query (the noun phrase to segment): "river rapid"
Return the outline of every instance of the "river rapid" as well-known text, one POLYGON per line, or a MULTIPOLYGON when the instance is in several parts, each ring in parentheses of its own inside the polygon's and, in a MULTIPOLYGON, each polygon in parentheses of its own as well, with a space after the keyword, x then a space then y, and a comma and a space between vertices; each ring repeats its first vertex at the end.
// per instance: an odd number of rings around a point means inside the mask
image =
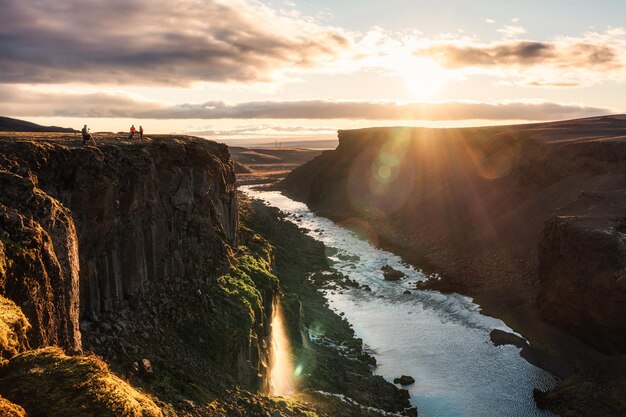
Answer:
POLYGON ((519 349, 513 346, 493 346, 488 335, 494 328, 512 332, 501 320, 481 314, 479 306, 472 302, 471 298, 457 294, 444 294, 434 291, 419 291, 414 289, 415 282, 428 279, 422 272, 404 263, 400 257, 375 247, 352 232, 325 218, 313 214, 305 204, 293 200, 276 191, 264 191, 247 186, 239 188, 248 195, 279 209, 287 215, 286 219, 305 229, 310 236, 324 243, 333 255, 329 257, 333 269, 370 288, 371 292, 361 288, 346 290, 326 290, 325 294, 332 309, 344 315, 363 342, 368 352, 376 357, 378 365, 375 372, 390 381, 403 374, 413 376, 417 382, 404 388, 409 390, 412 404, 417 407, 421 417, 505 417, 555 416, 551 413, 537 408, 532 397, 532 388, 549 389, 557 382, 552 375, 530 364, 519 356, 519 349), (385 281, 381 268, 386 265, 403 272, 407 277, 395 282, 385 281))

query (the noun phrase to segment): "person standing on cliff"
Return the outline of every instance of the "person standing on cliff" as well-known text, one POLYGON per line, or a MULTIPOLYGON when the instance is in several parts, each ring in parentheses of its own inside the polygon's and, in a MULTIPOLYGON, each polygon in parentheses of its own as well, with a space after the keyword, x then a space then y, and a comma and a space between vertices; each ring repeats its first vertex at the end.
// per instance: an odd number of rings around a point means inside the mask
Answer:
POLYGON ((85 124, 84 126, 81 131, 83 139, 82 144, 84 145, 89 141, 91 140, 94 144, 95 145, 96 143, 92 136, 89 132, 89 128, 85 124))
POLYGON ((133 124, 132 126, 131 124, 130 133, 128 137, 128 140, 130 140, 134 138, 134 135, 136 131, 136 129, 133 124))
POLYGON ((140 124, 139 130, 140 140, 143 140, 144 132, 143 128, 140 124))

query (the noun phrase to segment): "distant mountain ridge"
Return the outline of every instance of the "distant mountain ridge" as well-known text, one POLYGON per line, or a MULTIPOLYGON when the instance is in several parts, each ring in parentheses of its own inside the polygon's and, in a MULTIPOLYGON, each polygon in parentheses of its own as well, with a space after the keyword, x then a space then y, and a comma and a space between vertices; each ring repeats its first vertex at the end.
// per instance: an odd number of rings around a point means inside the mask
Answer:
POLYGON ((54 126, 44 126, 34 123, 18 119, 0 116, 0 131, 9 132, 52 132, 71 133, 78 132, 77 130, 70 128, 66 128, 54 126))

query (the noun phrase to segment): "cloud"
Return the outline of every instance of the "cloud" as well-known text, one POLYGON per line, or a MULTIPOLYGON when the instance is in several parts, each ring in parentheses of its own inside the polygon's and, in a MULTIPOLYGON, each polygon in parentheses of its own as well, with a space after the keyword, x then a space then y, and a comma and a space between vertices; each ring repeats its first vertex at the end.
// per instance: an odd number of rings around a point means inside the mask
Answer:
POLYGON ((251 102, 230 105, 223 102, 209 102, 201 104, 187 104, 143 112, 139 115, 148 118, 157 118, 180 119, 188 118, 207 119, 343 119, 392 120, 423 120, 427 121, 484 119, 489 120, 552 120, 593 116, 612 112, 607 109, 576 105, 567 105, 543 102, 517 101, 491 103, 469 102, 409 103, 354 101, 307 100, 307 101, 267 102, 251 102))
POLYGON ((5 87, 0 89, 0 113, 15 117, 36 116, 97 117, 157 119, 328 119, 379 120, 420 120, 429 121, 481 119, 488 120, 552 120, 593 116, 617 112, 615 110, 574 104, 564 104, 534 101, 511 101, 487 103, 458 101, 427 103, 405 103, 370 101, 341 101, 323 100, 246 102, 233 104, 217 101, 195 104, 168 105, 164 103, 148 101, 135 96, 105 93, 73 94, 56 91, 37 91, 25 88, 5 87))
MULTIPOLYGON (((415 56, 432 58, 440 65, 449 70, 467 74, 485 74, 510 80, 514 83, 529 86, 569 87, 592 84, 605 81, 625 81, 624 71, 626 67, 626 31, 621 28, 615 28, 602 33, 590 32, 578 37, 566 37, 543 41, 516 39, 507 39, 491 42, 480 42, 467 38, 425 42, 415 49, 415 56)), ((516 35, 512 29, 510 35, 516 35)))
POLYGON ((511 39, 516 38, 522 35, 527 33, 527 31, 524 27, 517 25, 506 25, 496 31, 501 34, 503 38, 507 39, 511 39))
POLYGON ((185 85, 199 81, 227 81, 250 82, 271 80, 283 71, 313 67, 329 61, 351 46, 350 36, 341 29, 322 25, 293 11, 276 11, 255 0, 114 0, 100 1, 66 0, 44 1, 0 0, 0 83, 32 83, 146 84, 185 85))
POLYGON ((214 129, 194 130, 186 131, 187 134, 198 136, 266 136, 303 135, 334 134, 337 129, 333 128, 319 128, 299 126, 284 126, 276 125, 258 124, 260 125, 240 126, 229 129, 214 129))
POLYGON ((20 116, 76 117, 125 117, 136 112, 139 107, 143 111, 157 110, 163 108, 164 104, 158 102, 150 101, 124 93, 107 93, 103 92, 85 93, 69 93, 61 91, 49 91, 0 85, 0 114, 20 116))
POLYGON ((456 38, 449 34, 428 37, 418 31, 392 31, 375 27, 365 33, 355 33, 323 23, 325 16, 311 17, 302 15, 290 1, 283 2, 283 8, 272 8, 256 0, 28 0, 0 0, 0 84, 30 84, 149 85, 186 86, 199 82, 233 82, 250 83, 283 80, 310 71, 327 74, 367 72, 388 76, 404 76, 402 69, 411 65, 416 56, 429 57, 461 77, 478 73, 509 80, 515 84, 558 87, 624 80, 626 33, 623 28, 612 28, 603 33, 589 32, 577 37, 563 37, 544 41, 517 39, 526 32, 517 18, 498 30, 503 39, 495 42, 480 42, 477 37, 456 38))
POLYGON ((573 66, 593 69, 598 67, 612 69, 621 64, 618 59, 617 51, 608 46, 582 42, 563 46, 548 42, 526 41, 509 41, 490 44, 457 44, 451 43, 434 45, 428 48, 418 51, 418 55, 427 55, 434 58, 448 68, 477 67, 514 67, 547 66, 568 67, 573 66))

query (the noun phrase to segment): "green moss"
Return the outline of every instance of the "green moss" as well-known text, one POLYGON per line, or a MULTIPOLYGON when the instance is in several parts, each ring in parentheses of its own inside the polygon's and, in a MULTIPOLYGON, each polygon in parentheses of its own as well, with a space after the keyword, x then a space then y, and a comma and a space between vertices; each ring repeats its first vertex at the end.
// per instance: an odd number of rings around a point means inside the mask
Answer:
POLYGON ((212 292, 211 300, 216 312, 215 328, 208 336, 212 355, 217 362, 230 367, 235 360, 235 356, 243 345, 250 339, 256 327, 264 320, 262 316, 266 310, 266 303, 271 302, 271 295, 278 291, 278 279, 271 271, 271 248, 268 243, 255 236, 253 245, 239 247, 237 253, 231 255, 228 271, 217 278, 217 290, 212 292))
POLYGON ((158 417, 163 416, 162 412, 149 397, 138 391, 110 372, 108 366, 96 356, 78 357, 67 357, 59 348, 46 348, 20 354, 11 359, 0 371, 0 392, 10 400, 21 405, 29 415, 43 415, 53 417, 75 416, 94 417, 122 416, 133 417, 158 417))

